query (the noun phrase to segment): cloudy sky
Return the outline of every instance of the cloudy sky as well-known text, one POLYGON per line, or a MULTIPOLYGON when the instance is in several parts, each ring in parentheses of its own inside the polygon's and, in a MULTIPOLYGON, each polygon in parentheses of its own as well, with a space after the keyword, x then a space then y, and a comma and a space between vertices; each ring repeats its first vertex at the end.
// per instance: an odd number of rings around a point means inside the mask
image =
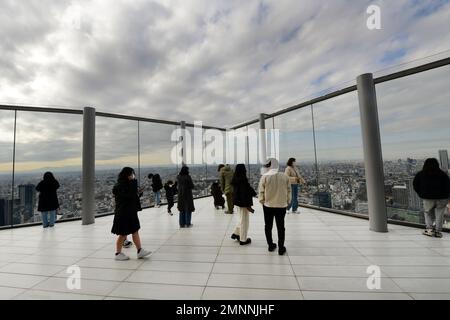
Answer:
MULTIPOLYGON (((101 111, 180 121, 201 120, 208 125, 229 126, 255 117, 262 112, 269 113, 319 95, 325 90, 353 84, 357 75, 368 71, 379 75, 447 56, 450 49, 450 1, 444 0, 332 0, 214 1, 210 0, 110 1, 26 0, 22 1, 0 0, 0 103, 40 105, 74 108, 93 106, 101 111), (382 30, 368 30, 366 8, 372 4, 380 5, 382 30)), ((433 141, 448 136, 449 120, 441 117, 422 119, 423 104, 437 111, 445 111, 450 97, 436 97, 436 88, 448 88, 450 83, 447 68, 435 72, 424 89, 421 77, 400 81, 395 85, 380 87, 380 111, 387 148, 393 157, 404 154, 394 144, 404 145, 400 127, 415 132, 428 132, 429 127, 437 128, 446 134, 433 136, 433 141)), ((80 122, 67 116, 58 121, 59 116, 23 115, 18 120, 19 136, 18 161, 28 162, 44 161, 74 163, 79 160, 80 122), (33 148, 25 147, 30 141, 35 143, 33 148)), ((356 95, 349 95, 314 108, 317 115, 318 145, 324 146, 324 158, 361 157, 360 144, 359 116, 356 95), (330 147, 339 145, 339 140, 343 145, 340 155, 330 147)), ((112 133, 100 133, 99 158, 107 164, 117 158, 126 162, 135 149, 137 128, 113 120, 101 124, 106 128, 114 128, 112 133)), ((1 138, 0 170, 8 168, 11 114, 0 110, 1 138)), ((277 120, 298 133, 291 141, 298 144, 299 153, 308 153, 296 137, 302 137, 302 130, 311 126, 305 112, 299 111, 296 115, 277 120)), ((158 149, 161 154, 149 161, 157 162, 168 156, 160 150, 170 149, 167 140, 162 148, 156 141, 167 138, 171 130, 160 129, 165 132, 155 138, 155 145, 146 149, 149 154, 158 149)), ((450 149, 449 141, 435 144, 450 149)), ((155 134, 150 134, 146 137, 149 146, 155 134)))

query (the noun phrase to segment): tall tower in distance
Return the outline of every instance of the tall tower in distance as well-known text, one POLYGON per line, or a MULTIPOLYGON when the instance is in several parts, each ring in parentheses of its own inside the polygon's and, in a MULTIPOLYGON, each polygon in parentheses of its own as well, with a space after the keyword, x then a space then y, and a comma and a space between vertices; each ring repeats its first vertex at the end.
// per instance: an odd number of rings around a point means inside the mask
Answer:
POLYGON ((440 166, 441 168, 444 172, 448 173, 449 167, 449 163, 448 154, 447 150, 439 150, 439 154, 440 166))

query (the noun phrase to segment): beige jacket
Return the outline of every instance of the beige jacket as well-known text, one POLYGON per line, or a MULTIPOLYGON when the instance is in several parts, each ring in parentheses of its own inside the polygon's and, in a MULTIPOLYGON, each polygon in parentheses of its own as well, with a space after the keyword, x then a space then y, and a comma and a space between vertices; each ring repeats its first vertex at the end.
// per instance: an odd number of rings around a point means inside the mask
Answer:
POLYGON ((305 180, 301 177, 297 168, 295 167, 287 166, 285 170, 285 175, 289 177, 290 183, 291 184, 296 184, 300 183, 301 184, 305 184, 305 180), (300 180, 297 180, 298 179, 300 180))
POLYGON ((267 207, 276 208, 284 208, 288 207, 291 201, 291 189, 289 179, 285 174, 279 172, 275 174, 269 175, 263 175, 260 180, 259 187, 259 199, 260 203, 267 207))

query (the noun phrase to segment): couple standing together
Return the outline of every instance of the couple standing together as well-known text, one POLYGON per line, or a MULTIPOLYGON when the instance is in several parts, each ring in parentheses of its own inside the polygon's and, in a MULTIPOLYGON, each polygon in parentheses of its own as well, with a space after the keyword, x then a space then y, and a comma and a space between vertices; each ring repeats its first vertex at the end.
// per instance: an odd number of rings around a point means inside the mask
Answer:
MULTIPOLYGON (((285 241, 285 221, 286 209, 292 208, 295 213, 298 207, 298 195, 299 183, 304 183, 295 166, 295 159, 289 159, 285 173, 279 172, 279 161, 273 158, 269 158, 262 169, 262 176, 259 183, 258 193, 259 201, 263 206, 265 226, 265 234, 268 246, 268 251, 273 252, 277 247, 272 238, 273 220, 275 219, 278 235, 278 252, 280 256, 286 254, 285 241)), ((250 185, 246 176, 245 165, 239 163, 236 168, 232 183, 234 189, 233 196, 233 203, 239 208, 240 218, 240 222, 231 237, 232 239, 239 240, 241 245, 245 245, 251 243, 251 239, 247 237, 249 222, 249 212, 252 212, 251 206, 253 205, 252 198, 257 194, 250 185)))

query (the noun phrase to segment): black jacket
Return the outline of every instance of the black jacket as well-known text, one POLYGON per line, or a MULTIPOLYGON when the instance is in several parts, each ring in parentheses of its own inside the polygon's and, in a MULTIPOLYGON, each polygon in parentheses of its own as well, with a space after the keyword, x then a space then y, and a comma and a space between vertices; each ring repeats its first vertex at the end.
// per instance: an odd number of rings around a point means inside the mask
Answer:
POLYGON ((240 179, 242 180, 234 181, 232 182, 234 192, 233 193, 233 204, 239 207, 249 207, 253 206, 253 197, 257 195, 254 189, 252 188, 247 179, 240 179))
POLYGON ((450 180, 448 176, 444 171, 440 171, 435 174, 428 174, 420 170, 416 175, 413 181, 413 186, 420 198, 425 199, 430 199, 434 200, 439 199, 448 199, 450 194, 450 180))
POLYGON ((153 176, 152 180, 152 184, 151 184, 153 192, 157 192, 161 190, 163 187, 162 181, 160 176, 157 174, 153 176))
POLYGON ((166 183, 164 186, 164 187, 166 194, 166 198, 169 199, 173 199, 174 197, 177 193, 178 192, 177 187, 177 182, 174 182, 176 183, 171 186, 170 186, 166 183))
POLYGON ((36 190, 39 192, 38 211, 42 212, 51 211, 55 210, 59 208, 59 203, 57 195, 57 189, 61 186, 57 180, 49 181, 42 180, 36 187, 36 190))
POLYGON ((140 202, 140 196, 138 192, 137 180, 130 180, 132 181, 124 180, 120 180, 113 188, 113 192, 115 199, 115 215, 125 215, 130 213, 134 213, 142 210, 140 202))
POLYGON ((192 179, 189 175, 178 175, 177 179, 178 185, 178 202, 177 207, 180 212, 185 212, 186 210, 191 212, 195 212, 192 190, 194 186, 192 179))

